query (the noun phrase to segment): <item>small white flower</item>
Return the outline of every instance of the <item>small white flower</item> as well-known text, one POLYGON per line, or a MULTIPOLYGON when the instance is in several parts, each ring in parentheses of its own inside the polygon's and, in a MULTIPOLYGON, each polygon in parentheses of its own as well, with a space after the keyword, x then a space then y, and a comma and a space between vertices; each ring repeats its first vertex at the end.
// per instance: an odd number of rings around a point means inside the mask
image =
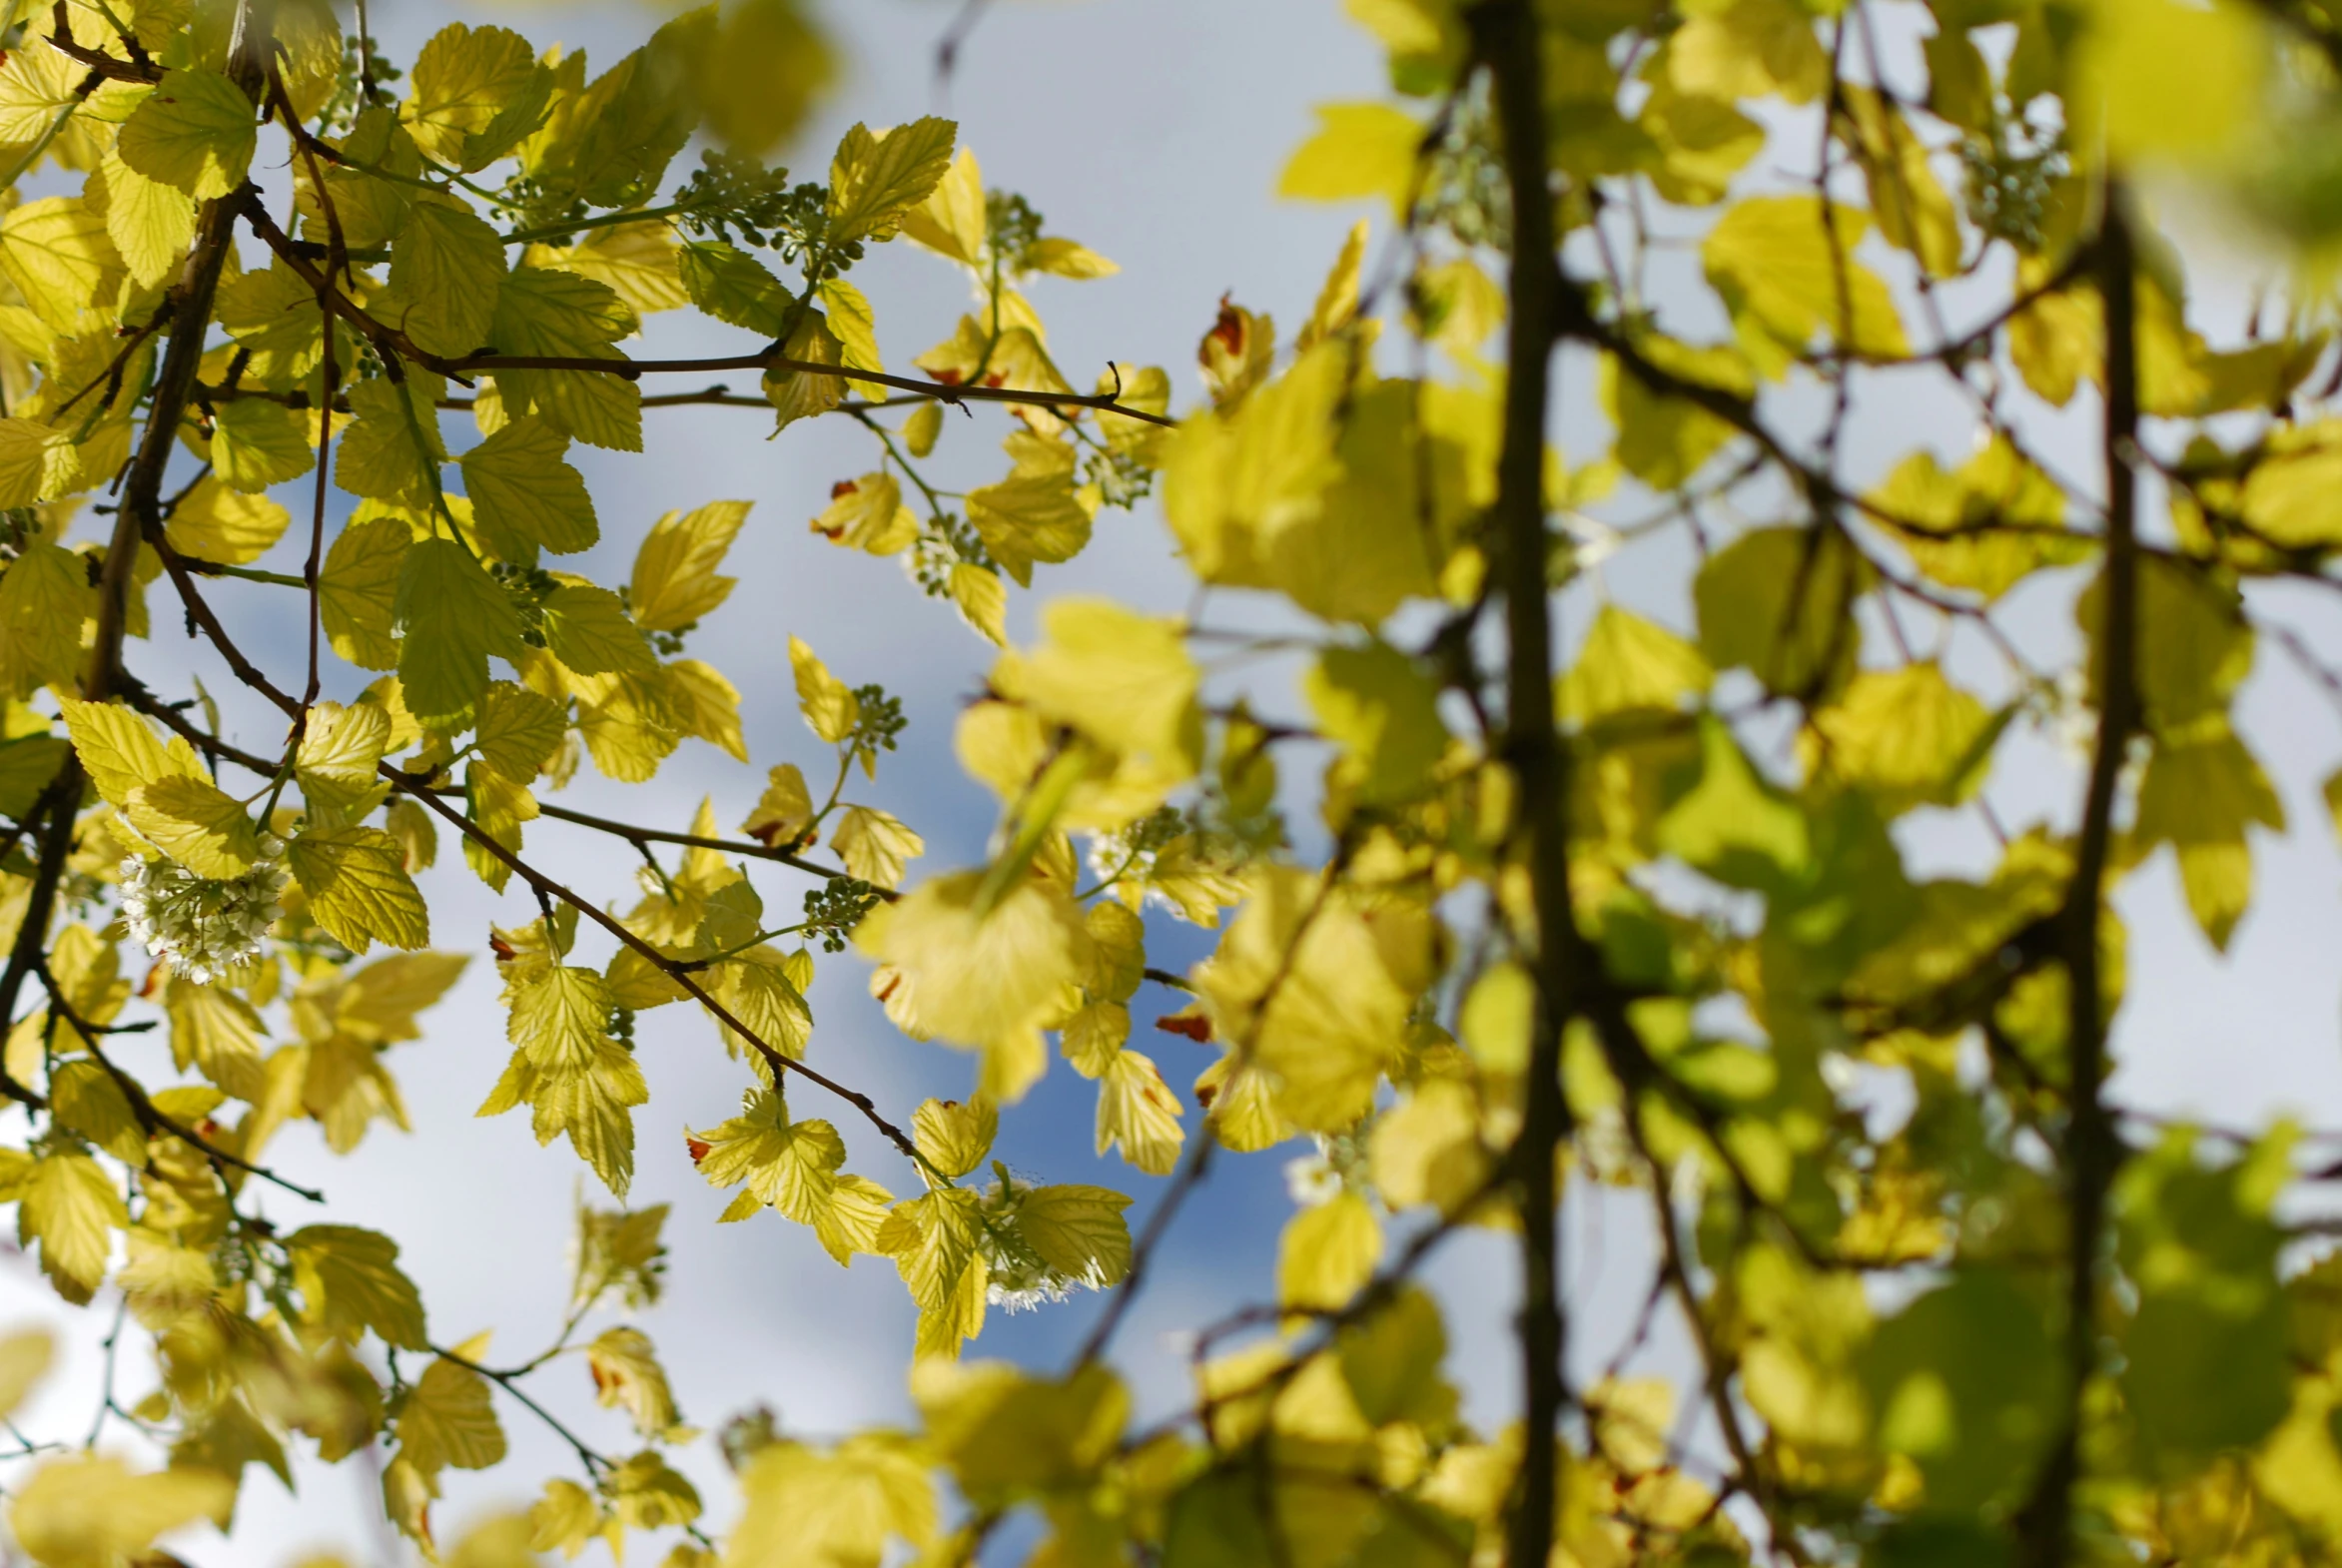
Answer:
POLYGON ((1317 1153, 1288 1161, 1283 1169, 1289 1197, 1298 1207, 1311 1207, 1322 1205, 1341 1193, 1344 1184, 1341 1175, 1322 1148, 1317 1153))
POLYGON ((288 880, 281 858, 285 846, 273 835, 261 835, 262 859, 243 875, 226 880, 201 877, 166 857, 127 856, 120 868, 122 913, 132 935, 153 955, 168 962, 173 972, 199 984, 207 983, 260 956, 267 933, 282 912, 281 895, 288 880))

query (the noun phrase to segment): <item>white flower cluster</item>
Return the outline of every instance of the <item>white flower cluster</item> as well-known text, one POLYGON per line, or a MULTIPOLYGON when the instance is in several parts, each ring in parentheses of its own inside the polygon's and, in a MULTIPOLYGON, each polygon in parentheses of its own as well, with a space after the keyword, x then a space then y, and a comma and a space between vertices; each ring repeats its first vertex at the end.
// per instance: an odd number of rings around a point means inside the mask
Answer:
POLYGON ((280 898, 288 878, 281 859, 284 846, 274 835, 261 835, 263 858, 242 876, 224 880, 201 877, 166 857, 127 856, 120 867, 122 911, 131 932, 154 956, 167 960, 174 972, 198 984, 207 983, 261 955, 265 935, 281 913, 280 898))
POLYGON ((1083 1275, 1069 1275, 1051 1265, 1033 1249, 1016 1226, 1015 1209, 1027 1187, 1014 1179, 994 1182, 982 1196, 977 1248, 988 1264, 988 1302, 1013 1313, 1067 1300, 1074 1288, 1102 1289, 1105 1282, 1096 1265, 1083 1275))

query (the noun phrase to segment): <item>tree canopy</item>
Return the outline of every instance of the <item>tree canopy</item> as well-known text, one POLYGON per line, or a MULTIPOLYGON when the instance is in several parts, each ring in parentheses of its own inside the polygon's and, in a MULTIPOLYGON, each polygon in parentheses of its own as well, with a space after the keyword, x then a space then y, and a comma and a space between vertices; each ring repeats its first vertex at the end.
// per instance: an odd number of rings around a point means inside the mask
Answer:
MULTIPOLYGON (((730 0, 656 20, 610 62, 483 20, 387 58, 361 5, 301 0, 15 0, 0 10, 0 1185, 26 1258, 104 1341, 107 1385, 88 1428, 18 1431, 0 1478, 14 1540, 49 1568, 200 1559, 259 1469, 376 1464, 386 1518, 431 1561, 495 1568, 607 1549, 699 1565, 1391 1568, 1450 1565, 2318 1563, 2342 1554, 2342 1269, 2316 1241, 2333 1137, 2151 1117, 2112 1094, 2130 949, 2112 896, 2168 845, 2189 916, 2223 950, 2252 906, 2256 836, 2288 821, 2235 702, 2265 645, 2342 704, 2342 651, 2285 612, 2342 583, 2342 351, 2333 342, 2342 12, 2313 0, 1347 0, 1389 64, 1290 155, 1281 195, 1367 207, 1296 328, 1228 298, 1194 300, 1199 380, 1052 339, 1028 291, 1118 270, 989 176, 946 117, 850 127, 823 165, 794 139, 839 62, 796 0, 730 0), (450 1335, 385 1229, 309 1216, 339 1167, 410 1120, 396 1075, 466 967, 494 968, 509 1059, 482 1103, 586 1178, 558 1335, 521 1353, 450 1335), (757 1367, 713 1431, 687 1425, 655 1347, 670 1209, 625 1203, 647 1162, 689 1163, 738 1220, 804 1227, 835 1262, 891 1261, 916 1308, 909 1424, 811 1435, 759 1408, 757 1367), (714 668, 691 635, 775 587, 725 574, 757 497, 684 494, 604 581, 574 569, 605 532, 579 453, 674 450, 678 408, 849 467, 798 552, 807 584, 849 552, 898 559, 908 580, 870 613, 955 618, 998 651, 968 701, 924 714, 772 622, 760 668, 714 668), (1289 1161, 1294 1206, 1251 1304, 1193 1327, 1192 1400, 1159 1419, 1117 1371, 1118 1334, 1215 1164, 1289 1161), (1466 1419, 1427 1266, 1467 1229, 1516 1250, 1515 1419, 1466 1419), (978 862, 925 868, 922 830, 869 801, 909 722, 940 724, 997 827, 978 862), (958 1057, 959 1097, 890 1105, 817 1023, 807 992, 829 967, 856 975, 902 1035, 958 1057), (1048 1073, 1088 1080, 1117 1186, 1029 1176, 994 1147, 1048 1073), (1164 528, 1195 585, 1181 616, 1052 588, 1099 528, 1164 528), (688 742, 756 767, 762 796, 668 821, 563 805, 574 777, 646 786, 688 742), (1631 1323, 1590 1323, 1567 1232, 1598 1204, 1647 1225, 1654 1261, 1631 1323), (657 1008, 700 1019, 740 1098, 650 1112, 635 1022, 657 1008), (973 291, 951 334, 908 359, 868 257, 915 247, 973 291), (447 1474, 504 1464, 511 1422, 548 1426, 566 1457, 487 1519, 434 1519, 447 1474), (987 1319, 1084 1296, 1089 1316, 1061 1364, 987 1358, 987 1319), (2251 299, 2189 296, 2190 212, 2254 239, 2251 299), (305 630, 305 658, 261 654, 224 588, 268 592, 305 630), (1630 550, 1679 590, 1683 619, 1628 608, 1605 575, 1630 550), (810 737, 744 725, 740 682, 792 686, 810 737), (500 896, 486 943, 432 916, 465 881, 500 896), (663 312, 733 352, 646 353, 663 312), (587 1428, 540 1397, 584 1375, 606 1413, 587 1428), (1952 820, 1983 848, 1956 867, 1914 847, 1952 820), (1556 442, 1565 399, 1600 409, 1593 450, 1556 442), (729 1495, 706 1497, 676 1460, 719 1447, 729 1495), (1157 963, 1172 922, 1206 934, 1200 963, 1157 963), (236 685, 210 692, 176 649, 184 632, 236 685), (966 489, 936 451, 999 447, 966 489)), ((36 1329, 0 1337, 0 1417, 26 1401, 57 1349, 36 1329)))

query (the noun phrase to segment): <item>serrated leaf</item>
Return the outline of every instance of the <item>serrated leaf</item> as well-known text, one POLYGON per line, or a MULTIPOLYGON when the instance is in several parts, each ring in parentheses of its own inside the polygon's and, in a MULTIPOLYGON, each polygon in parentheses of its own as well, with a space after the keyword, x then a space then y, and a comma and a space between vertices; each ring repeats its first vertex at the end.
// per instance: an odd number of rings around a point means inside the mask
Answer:
POLYGON ((395 634, 397 593, 413 534, 404 524, 388 518, 350 524, 335 540, 322 567, 319 598, 322 627, 337 654, 362 668, 384 670, 397 665, 400 644, 395 634))
POLYGON ((310 829, 291 840, 288 853, 292 873, 309 897, 313 916, 322 927, 355 952, 365 954, 377 940, 408 951, 426 946, 429 938, 428 913, 423 900, 404 867, 404 855, 399 843, 382 830, 357 824, 330 829, 310 829))
POLYGON ((112 1232, 129 1223, 124 1198, 112 1179, 90 1155, 69 1150, 37 1158, 25 1176, 18 1216, 18 1240, 23 1246, 39 1246, 39 1264, 61 1296, 76 1304, 86 1304, 105 1275, 112 1232))
POLYGON ((207 781, 187 776, 166 776, 132 790, 127 798, 124 813, 131 825, 170 857, 202 877, 224 880, 244 875, 260 857, 259 833, 245 805, 207 781))
MULTIPOLYGON (((305 413, 266 400, 245 398, 224 403, 216 410, 211 459, 222 480, 237 490, 254 493, 308 472, 317 462, 313 441, 317 420, 305 413)), ((338 477, 351 469, 347 442, 336 467, 338 477)), ((377 382, 353 390, 354 398, 371 387, 388 386, 377 382)))
POLYGON ((646 674, 658 668, 655 654, 615 593, 598 586, 567 584, 555 589, 542 600, 544 636, 555 657, 578 675, 621 674, 646 674))
MULTIPOLYGON (((637 317, 608 286, 571 272, 525 267, 506 278, 498 297, 489 337, 499 354, 516 357, 579 358, 617 363, 627 358, 613 345, 638 330, 637 317)), ((497 389, 509 415, 538 412, 555 426, 590 444, 625 451, 641 450, 640 391, 630 380, 596 371, 496 371, 497 389)))
POLYGON ((694 305, 717 320, 752 331, 767 339, 778 339, 786 329, 794 302, 789 290, 759 260, 724 241, 700 241, 683 243, 677 250, 677 267, 684 287, 694 305))
POLYGON ((200 199, 228 197, 243 182, 257 146, 256 106, 240 87, 216 72, 200 70, 167 70, 160 83, 125 123, 116 144, 121 161, 138 172, 200 199))
POLYGON ((505 681, 489 685, 479 709, 479 720, 474 744, 483 763, 506 779, 519 784, 531 781, 559 748, 565 724, 561 706, 531 690, 505 681))
POLYGON ((853 805, 843 811, 831 839, 831 846, 839 852, 852 876, 876 886, 891 889, 900 887, 907 860, 924 854, 925 842, 920 835, 887 812, 853 805))
POLYGON ((293 1262, 295 1287, 302 1296, 306 1321, 353 1341, 370 1329, 388 1345, 416 1351, 426 1347, 424 1310, 413 1282, 397 1267, 398 1245, 381 1233, 344 1224, 310 1225, 287 1236, 284 1244, 293 1262))
POLYGON ((653 525, 637 552, 629 587, 629 602, 636 623, 646 631, 683 632, 724 603, 737 579, 717 574, 718 567, 746 519, 752 503, 747 501, 716 501, 687 512, 668 511, 653 525))
POLYGON ((801 1223, 812 1224, 827 1204, 845 1156, 844 1144, 828 1121, 813 1120, 791 1123, 780 1095, 759 1091, 745 1097, 743 1114, 714 1128, 689 1134, 698 1168, 711 1186, 724 1187, 744 1183, 743 1192, 755 1204, 772 1206, 801 1223))
POLYGON ((457 359, 485 346, 507 267, 502 236, 479 217, 436 201, 416 202, 392 250, 389 277, 393 303, 381 314, 397 325, 425 353, 457 359))
POLYGON ((570 437, 537 417, 523 416, 511 420, 458 459, 479 532, 500 558, 520 565, 534 565, 538 546, 561 554, 586 549, 598 539, 598 520, 582 477, 565 459, 570 437))
POLYGON ((833 238, 891 240, 907 212, 925 202, 951 164, 957 123, 936 117, 924 118, 874 133, 859 122, 848 130, 833 157, 828 205, 833 238))
POLYGON ((401 634, 397 669, 406 705, 427 728, 455 728, 468 722, 488 684, 488 657, 518 660, 524 652, 518 616, 509 597, 459 543, 438 537, 412 542, 402 561, 393 604, 401 634))
POLYGON ((400 1458, 427 1475, 446 1467, 475 1470, 488 1468, 503 1460, 507 1442, 496 1417, 488 1381, 468 1367, 440 1356, 428 1364, 405 1393, 392 1423, 400 1458))

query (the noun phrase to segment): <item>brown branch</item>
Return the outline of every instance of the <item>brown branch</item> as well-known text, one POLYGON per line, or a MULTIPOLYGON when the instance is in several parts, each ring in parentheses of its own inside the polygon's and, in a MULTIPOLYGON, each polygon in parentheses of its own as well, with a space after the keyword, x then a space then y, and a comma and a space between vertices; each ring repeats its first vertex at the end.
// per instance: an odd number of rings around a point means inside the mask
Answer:
POLYGON ((2117 782, 2139 715, 2136 662, 2138 627, 2138 562, 2134 460, 2139 417, 2134 255, 2121 184, 2109 177, 2105 185, 2099 285, 2106 323, 2103 457, 2108 498, 2107 539, 2101 623, 2094 641, 2100 722, 2086 788, 2071 883, 2058 918, 2067 996, 2067 1122, 2061 1152, 2067 1188, 2068 1234, 2064 1404, 2058 1432, 2032 1493, 2017 1516, 2017 1561, 2025 1568, 2064 1568, 2073 1549, 2073 1490, 2079 1479, 2086 1391, 2099 1360, 2097 1301, 2101 1279, 2100 1254, 2109 1192, 2122 1151, 2102 1095, 2108 1031, 2100 943, 2117 782))
POLYGON ((1519 780, 1519 818, 1510 832, 1525 838, 1536 923, 1534 969, 1539 997, 1531 1032, 1522 1123, 1509 1159, 1521 1221, 1522 1294, 1517 1331, 1524 1418, 1523 1452, 1506 1519, 1507 1559, 1516 1565, 1545 1562, 1557 1525, 1558 1426, 1566 1404, 1566 1319, 1559 1278, 1558 1151, 1573 1131, 1560 1080, 1560 1043, 1565 1022, 1604 990, 1600 961, 1577 930, 1569 881, 1567 753, 1556 734, 1543 477, 1550 401, 1549 363, 1562 332, 1563 300, 1553 224, 1538 15, 1530 0, 1486 0, 1468 15, 1476 55, 1489 71, 1510 199, 1512 239, 1503 430, 1495 498, 1488 515, 1493 574, 1503 595, 1507 636, 1505 758, 1519 780))

